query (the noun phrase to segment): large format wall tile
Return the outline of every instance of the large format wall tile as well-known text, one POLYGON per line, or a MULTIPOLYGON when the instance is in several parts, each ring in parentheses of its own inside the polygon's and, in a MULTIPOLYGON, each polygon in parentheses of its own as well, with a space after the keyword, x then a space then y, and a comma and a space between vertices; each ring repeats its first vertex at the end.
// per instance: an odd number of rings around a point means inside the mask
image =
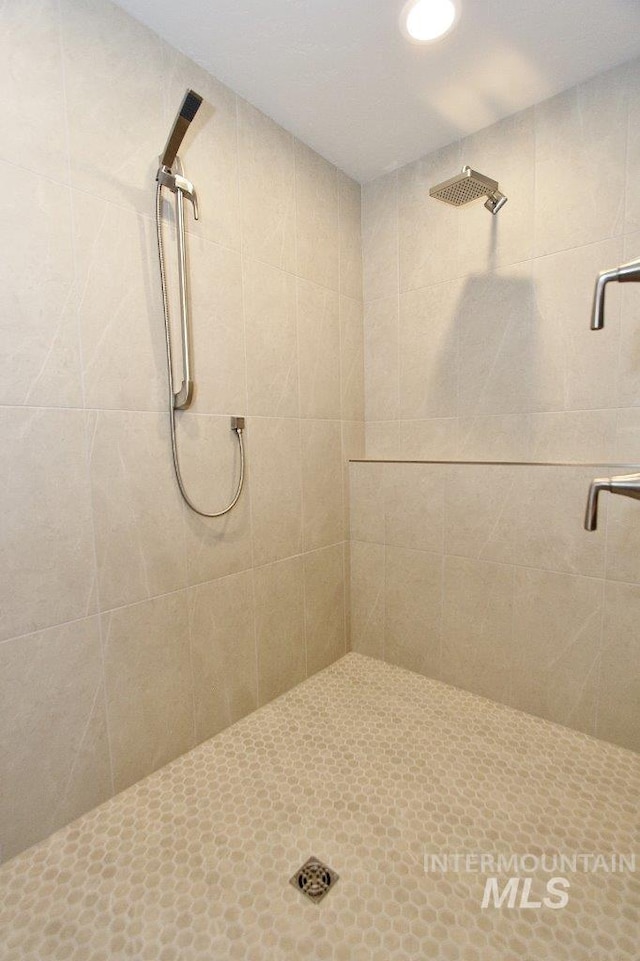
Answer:
POLYGON ((418 672, 438 677, 440 672, 441 650, 442 593, 442 555, 396 547, 385 547, 385 658, 393 663, 418 672))
POLYGON ((363 295, 366 302, 398 295, 398 176, 395 171, 362 187, 362 233, 363 255, 363 295))
POLYGON ((365 417, 366 421, 377 420, 393 420, 399 418, 399 310, 397 296, 374 301, 366 305, 364 314, 365 320, 364 348, 365 366, 365 417))
POLYGON ((73 267, 70 193, 68 189, 27 171, 2 163, 0 173, 10 188, 4 190, 0 202, 0 242, 3 252, 0 264, 0 326, 2 332, 0 354, 3 372, 0 389, 0 403, 82 407, 78 326, 72 298, 73 267))
POLYGON ((155 177, 159 157, 168 136, 164 103, 164 67, 163 44, 160 38, 115 5, 97 0, 60 0, 68 125, 69 129, 72 185, 97 196, 144 211, 151 211, 155 177))
POLYGON ((640 645, 638 639, 638 625, 640 614, 640 587, 635 585, 608 583, 605 590, 605 606, 604 629, 599 697, 597 710, 596 735, 636 751, 640 751, 640 732, 638 724, 638 707, 640 703, 640 645))
POLYGON ((513 666, 513 588, 514 572, 512 567, 477 560, 448 556, 444 563, 442 652, 439 676, 441 680, 504 703, 510 701, 513 666))
MULTIPOLYGON (((640 285, 636 283, 626 284, 621 290, 620 347, 618 363, 618 405, 623 406, 640 406, 640 285)), ((634 232, 624 237, 624 262, 640 259, 640 232, 634 232)), ((609 306, 607 301, 606 306, 605 323, 608 324, 609 306)))
POLYGON ((300 395, 300 416, 304 418, 339 418, 341 414, 340 375, 340 333, 339 296, 332 291, 302 280, 297 283, 297 317, 300 395))
POLYGON ((193 692, 189 648, 189 628, 187 594, 182 591, 104 614, 102 620, 108 715, 115 790, 120 791, 194 746, 193 692))
POLYGON ((0 605, 0 639, 8 638, 88 615, 96 611, 96 578, 86 446, 86 414, 80 411, 24 408, 0 408, 1 488, 3 493, 0 505, 2 539, 0 547, 2 598, 0 605))
POLYGON ((342 541, 344 526, 343 513, 342 464, 342 439, 340 422, 307 420, 302 422, 303 539, 304 551, 314 550, 342 541))
POLYGON ((293 557, 277 563, 255 569, 254 574, 257 650, 258 654, 258 685, 259 703, 263 704, 283 693, 304 678, 306 668, 304 610, 304 584, 303 561, 302 557, 293 557))
POLYGON ((364 347, 363 324, 363 307, 361 301, 342 296, 339 302, 340 334, 341 411, 342 419, 355 421, 364 419, 364 347))
POLYGON ((456 323, 459 333, 459 411, 461 415, 486 414, 556 408, 561 405, 560 378, 557 374, 558 358, 554 352, 544 354, 540 343, 534 305, 534 292, 530 265, 524 264, 499 269, 491 273, 468 276, 461 290, 456 308, 456 323))
POLYGON ((0 84, 3 94, 0 110, 0 117, 3 133, 0 149, 1 158, 61 182, 68 182, 68 141, 65 130, 66 123, 63 81, 63 66, 59 36, 59 6, 56 0, 21 0, 4 4, 2 10, 2 29, 0 33, 0 84))
POLYGON ((351 646, 354 651, 371 656, 381 658, 385 656, 384 642, 385 620, 385 548, 383 544, 364 543, 352 539, 350 546, 351 646))
POLYGON ((595 278, 601 270, 623 262, 622 241, 612 240, 538 258, 533 267, 538 351, 536 377, 537 408, 577 410, 613 408, 617 402, 617 366, 620 337, 620 286, 615 284, 609 285, 606 295, 606 328, 596 333, 589 328, 595 278))
POLYGON ((345 640, 345 598, 344 551, 342 543, 306 554, 304 561, 305 636, 306 640, 307 674, 311 674, 324 668, 346 653, 345 640))
POLYGON ((595 715, 599 667, 604 581, 532 570, 516 569, 515 578, 513 636, 514 653, 513 676, 513 702, 519 709, 551 719, 591 734, 595 733, 595 715))
POLYGON ((253 564, 260 565, 299 553, 302 547, 302 468, 301 445, 299 421, 290 419, 251 418, 247 430, 249 473, 253 536, 253 564))
POLYGON ((183 521, 183 507, 172 470, 167 418, 159 413, 103 412, 97 414, 92 430, 90 458, 100 602, 102 610, 132 603, 184 587, 186 583, 185 540, 183 521))
POLYGON ((73 195, 76 272, 75 295, 81 333, 85 402, 88 407, 106 409, 157 410, 166 408, 168 393, 165 344, 154 233, 148 219, 132 210, 127 210, 75 190, 73 195))
POLYGON ((97 617, 73 622, 0 644, 0 767, 2 771, 3 789, 0 793, 0 845, 3 857, 10 857, 106 799, 112 792, 99 629, 97 617))
MULTIPOLYGON (((240 474, 240 452, 236 433, 231 430, 229 416, 210 417, 185 413, 177 417, 177 434, 181 473, 189 497, 198 509, 211 513, 220 511, 229 505, 236 492, 240 474)), ((245 462, 245 480, 239 501, 231 511, 219 518, 205 518, 188 509, 183 511, 185 525, 187 580, 192 585, 250 568, 252 559, 250 501, 248 469, 245 462)), ((245 453, 251 442, 251 431, 244 431, 245 453)))
POLYGON ((244 295, 248 399, 248 413, 265 416, 284 417, 298 417, 299 411, 296 292, 296 280, 290 275, 260 262, 244 259, 244 295))
POLYGON ((455 416, 458 411, 458 340, 460 324, 460 286, 454 282, 405 293, 400 297, 399 333, 399 418, 424 418, 455 416))
POLYGON ((304 144, 295 140, 296 185, 297 274, 302 277, 335 291, 339 290, 339 222, 338 173, 334 167, 304 144))
POLYGON ((443 467, 426 465, 397 463, 385 465, 383 488, 385 508, 384 518, 385 528, 384 537, 385 543, 392 546, 439 552, 443 551, 445 472, 443 467))
POLYGON ((459 173, 461 166, 459 143, 455 143, 401 169, 398 173, 399 274, 401 291, 406 291, 445 281, 454 278, 458 272, 457 243, 461 211, 449 205, 432 199, 429 195, 429 189, 438 183, 449 179, 459 173))
POLYGON ((620 233, 623 227, 627 125, 627 67, 622 67, 601 75, 536 106, 536 187, 535 248, 538 255, 598 241, 620 233))
POLYGON ((246 256, 291 272, 295 272, 295 176, 294 145, 292 136, 247 102, 238 99, 238 129, 243 248, 246 256))
POLYGON ((189 592, 189 609, 195 716, 195 735, 197 743, 212 736, 255 709, 257 704, 256 647, 254 616, 253 583, 251 572, 243 572, 200 585, 189 592))
POLYGON ((339 220, 339 240, 340 294, 362 301, 363 296, 361 209, 361 185, 338 170, 339 220))
MULTIPOLYGON (((192 235, 189 239, 193 379, 195 383, 193 403, 191 408, 194 412, 210 414, 245 414, 247 401, 241 258, 239 254, 192 235)), ((173 315, 177 322, 178 314, 174 310, 173 315)))

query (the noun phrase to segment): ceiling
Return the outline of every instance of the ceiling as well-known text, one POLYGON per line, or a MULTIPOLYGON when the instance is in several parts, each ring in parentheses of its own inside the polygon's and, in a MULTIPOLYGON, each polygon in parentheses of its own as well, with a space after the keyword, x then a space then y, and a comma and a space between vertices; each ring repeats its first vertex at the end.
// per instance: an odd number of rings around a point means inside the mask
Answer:
POLYGON ((357 180, 366 181, 526 107, 640 53, 640 0, 459 0, 462 15, 455 29, 439 42, 421 47, 406 41, 397 27, 404 0, 133 0, 118 0, 119 5, 357 180))

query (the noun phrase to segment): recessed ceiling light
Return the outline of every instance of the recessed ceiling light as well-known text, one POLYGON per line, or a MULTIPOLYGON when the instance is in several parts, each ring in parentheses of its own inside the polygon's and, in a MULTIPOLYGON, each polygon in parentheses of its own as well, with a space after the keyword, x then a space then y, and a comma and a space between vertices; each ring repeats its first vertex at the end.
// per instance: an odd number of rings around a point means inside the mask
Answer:
POLYGON ((401 20, 403 31, 411 41, 422 43, 427 43, 439 39, 452 29, 457 19, 458 11, 456 3, 451 0, 410 0, 403 9, 401 20))

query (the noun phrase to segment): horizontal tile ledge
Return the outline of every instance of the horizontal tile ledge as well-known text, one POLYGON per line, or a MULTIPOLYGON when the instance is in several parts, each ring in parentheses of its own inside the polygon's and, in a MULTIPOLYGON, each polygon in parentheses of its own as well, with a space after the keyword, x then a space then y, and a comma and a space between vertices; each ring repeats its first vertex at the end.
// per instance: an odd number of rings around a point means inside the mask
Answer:
POLYGON ((579 462, 509 461, 475 460, 404 459, 366 458, 350 458, 348 463, 393 464, 411 464, 469 466, 548 467, 600 468, 608 470, 622 470, 630 472, 640 472, 640 464, 597 462, 579 462))

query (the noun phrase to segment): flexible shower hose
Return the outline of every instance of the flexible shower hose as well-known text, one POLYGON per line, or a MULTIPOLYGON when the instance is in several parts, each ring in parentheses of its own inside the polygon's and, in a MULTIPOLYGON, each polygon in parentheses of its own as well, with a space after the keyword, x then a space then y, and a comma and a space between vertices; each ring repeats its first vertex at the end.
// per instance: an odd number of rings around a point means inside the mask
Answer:
POLYGON ((182 477, 179 460, 177 441, 174 399, 175 395, 173 377, 171 338, 166 273, 162 232, 161 186, 158 182, 156 189, 156 230, 164 321, 169 389, 169 409, 171 444, 174 469, 178 486, 183 499, 191 510, 202 517, 211 518, 220 517, 230 512, 236 504, 242 492, 244 482, 245 462, 242 428, 238 427, 234 428, 238 440, 240 460, 240 467, 238 483, 232 499, 226 507, 218 511, 210 512, 199 509, 189 497, 182 477))

